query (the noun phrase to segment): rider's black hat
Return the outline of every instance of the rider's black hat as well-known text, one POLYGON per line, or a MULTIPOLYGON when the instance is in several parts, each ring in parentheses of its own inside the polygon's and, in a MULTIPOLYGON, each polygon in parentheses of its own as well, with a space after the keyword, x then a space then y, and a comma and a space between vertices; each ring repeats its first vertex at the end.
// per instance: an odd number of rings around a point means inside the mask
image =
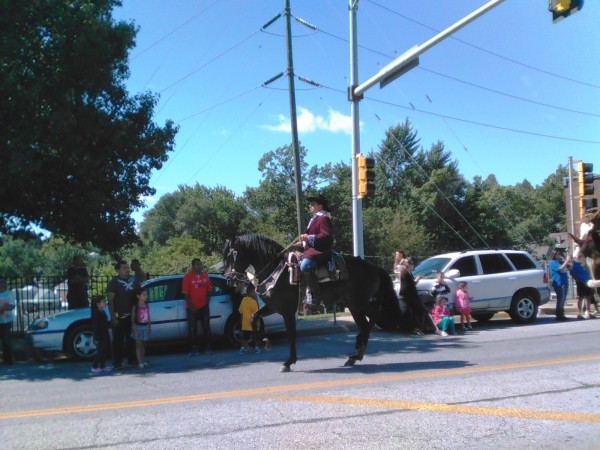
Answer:
POLYGON ((319 194, 315 196, 311 196, 307 197, 307 201, 310 202, 314 202, 320 205, 322 205, 324 210, 329 211, 328 202, 326 198, 320 194, 319 194))

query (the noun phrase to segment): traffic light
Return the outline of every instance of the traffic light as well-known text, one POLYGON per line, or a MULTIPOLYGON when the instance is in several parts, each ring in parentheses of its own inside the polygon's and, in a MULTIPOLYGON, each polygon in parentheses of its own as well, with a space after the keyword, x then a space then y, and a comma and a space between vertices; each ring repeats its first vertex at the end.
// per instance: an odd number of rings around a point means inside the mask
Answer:
POLYGON ((368 193, 370 191, 374 190, 374 186, 375 174, 374 172, 375 162, 374 158, 364 156, 366 155, 359 154, 357 158, 358 158, 358 188, 359 198, 365 197, 368 193))
POLYGON ((594 195, 594 184, 593 163, 585 163, 580 160, 577 164, 578 174, 578 183, 580 203, 580 218, 589 209, 597 206, 597 199, 593 198, 586 198, 584 197, 594 195))
POLYGON ((552 12, 553 20, 553 24, 563 19, 580 10, 583 6, 584 0, 549 0, 549 11, 552 12))
POLYGON ((578 165, 579 194, 582 199, 584 196, 593 195, 594 193, 594 184, 593 163, 586 163, 579 161, 578 165))

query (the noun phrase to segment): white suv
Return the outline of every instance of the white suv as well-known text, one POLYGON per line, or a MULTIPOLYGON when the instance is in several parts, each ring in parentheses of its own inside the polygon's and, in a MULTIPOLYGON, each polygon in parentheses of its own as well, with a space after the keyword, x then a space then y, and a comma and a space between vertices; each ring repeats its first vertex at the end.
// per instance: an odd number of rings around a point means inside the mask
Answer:
POLYGON ((413 275, 422 277, 417 284, 417 291, 430 291, 436 282, 436 271, 441 270, 444 274, 445 280, 451 291, 448 297, 448 306, 452 311, 458 283, 464 281, 468 283, 467 289, 473 300, 471 306, 473 318, 479 321, 489 321, 497 311, 507 311, 514 322, 521 323, 535 322, 539 306, 548 302, 550 298, 547 273, 537 261, 527 253, 522 251, 490 249, 488 250, 471 250, 438 255, 424 261, 414 269, 413 275))

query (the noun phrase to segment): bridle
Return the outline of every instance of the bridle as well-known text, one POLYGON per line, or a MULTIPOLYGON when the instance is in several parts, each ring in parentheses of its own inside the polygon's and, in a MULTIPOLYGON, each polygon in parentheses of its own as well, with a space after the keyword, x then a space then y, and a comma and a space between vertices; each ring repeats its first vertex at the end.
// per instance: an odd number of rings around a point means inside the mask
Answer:
MULTIPOLYGON (((249 279, 244 270, 244 273, 237 272, 235 268, 237 260, 238 252, 233 248, 231 246, 226 259, 228 262, 231 256, 232 261, 231 268, 229 272, 224 274, 227 280, 228 286, 236 288, 241 283, 248 283, 249 279)), ((295 245, 297 245, 297 241, 294 241, 282 249, 273 259, 275 261, 283 254, 295 245)), ((262 270, 255 274, 255 277, 258 278, 264 271, 268 269, 269 265, 265 265, 265 266, 262 270)))

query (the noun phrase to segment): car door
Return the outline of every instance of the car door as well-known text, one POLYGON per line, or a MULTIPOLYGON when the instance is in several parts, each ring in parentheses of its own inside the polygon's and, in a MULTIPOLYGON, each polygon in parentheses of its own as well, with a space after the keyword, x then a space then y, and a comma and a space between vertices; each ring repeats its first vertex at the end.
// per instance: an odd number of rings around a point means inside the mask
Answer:
POLYGON ((212 288, 209 308, 210 306, 210 320, 211 332, 217 336, 224 336, 227 321, 233 312, 233 304, 232 297, 230 294, 231 289, 227 285, 227 280, 223 277, 210 275, 212 288))
POLYGON ((466 282, 469 295, 474 298, 470 307, 474 310, 487 307, 488 302, 484 286, 481 282, 480 272, 477 260, 474 255, 466 255, 459 258, 444 271, 447 273, 454 269, 460 271, 460 276, 453 278, 446 278, 446 282, 451 290, 452 296, 450 300, 454 304, 454 296, 459 282, 466 282))
POLYGON ((488 254, 480 254, 479 258, 483 274, 482 278, 488 303, 488 308, 492 310, 509 310, 512 297, 518 283, 518 274, 503 253, 490 253, 488 254))
POLYGON ((154 341, 175 339, 181 336, 181 329, 185 323, 185 316, 183 316, 183 323, 182 325, 181 312, 183 300, 181 294, 181 278, 168 278, 155 281, 150 281, 144 285, 148 290, 148 294, 152 327, 150 339, 154 341))

